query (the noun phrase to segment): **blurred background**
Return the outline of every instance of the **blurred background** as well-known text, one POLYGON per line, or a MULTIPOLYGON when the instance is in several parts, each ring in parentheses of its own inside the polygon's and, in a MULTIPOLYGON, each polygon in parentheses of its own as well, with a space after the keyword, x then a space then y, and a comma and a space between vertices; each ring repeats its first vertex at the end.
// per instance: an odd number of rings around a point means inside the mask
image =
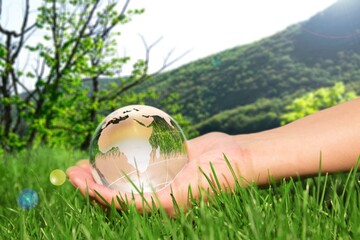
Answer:
POLYGON ((25 0, 7 1, 1 0, 0 5, 0 144, 1 151, 12 151, 44 145, 63 148, 87 149, 96 126, 111 111, 129 104, 148 104, 164 110, 174 117, 189 138, 212 131, 220 131, 232 134, 250 133, 277 127, 320 110, 354 98, 360 93, 360 2, 356 0, 287 1, 283 0, 259 1, 214 0, 178 1, 153 0, 149 1, 73 0, 25 0))

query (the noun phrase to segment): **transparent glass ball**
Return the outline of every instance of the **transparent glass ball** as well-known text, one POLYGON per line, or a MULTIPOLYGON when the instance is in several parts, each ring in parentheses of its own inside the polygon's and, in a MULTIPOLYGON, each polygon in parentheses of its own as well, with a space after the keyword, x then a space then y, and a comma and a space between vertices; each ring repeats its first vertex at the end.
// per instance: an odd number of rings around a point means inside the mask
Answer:
POLYGON ((181 129, 175 121, 166 113, 154 107, 142 105, 131 105, 119 109, 108 115, 99 125, 95 131, 90 146, 90 162, 92 166, 92 174, 96 182, 118 191, 123 192, 149 192, 158 191, 167 186, 183 168, 188 161, 188 156, 186 144, 186 139, 181 129))

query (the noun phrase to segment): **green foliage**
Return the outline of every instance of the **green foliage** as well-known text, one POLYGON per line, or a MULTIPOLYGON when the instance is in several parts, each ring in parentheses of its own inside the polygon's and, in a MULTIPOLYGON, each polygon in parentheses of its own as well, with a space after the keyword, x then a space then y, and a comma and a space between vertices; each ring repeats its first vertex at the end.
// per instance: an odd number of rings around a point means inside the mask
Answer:
POLYGON ((252 133, 258 131, 274 128, 280 125, 280 121, 279 117, 283 106, 283 102, 279 99, 258 99, 255 103, 243 106, 240 106, 231 110, 224 111, 211 117, 206 120, 199 123, 193 127, 200 132, 206 132, 217 131, 220 129, 225 132, 241 134, 239 133, 252 133))
POLYGON ((339 82, 332 87, 325 88, 321 88, 312 92, 306 94, 299 98, 294 99, 291 104, 287 105, 285 108, 287 112, 281 116, 281 124, 283 125, 311 114, 323 109, 348 101, 357 97, 355 91, 346 91, 343 83, 339 82))
MULTIPOLYGON (((197 136, 199 134, 198 133, 189 117, 185 117, 181 112, 183 110, 184 106, 179 103, 179 94, 175 93, 172 93, 160 101, 159 108, 162 109, 172 117, 181 128, 183 131, 186 138, 190 139, 197 136)), ((159 95, 160 95, 157 90, 157 92, 156 97, 150 98, 145 99, 145 102, 151 102, 155 100, 155 99, 159 99, 159 95)))
MULTIPOLYGON (((127 10, 128 2, 121 2, 101 0, 84 0, 80 1, 66 0, 44 0, 38 10, 36 20, 32 26, 25 25, 19 33, 0 28, 0 36, 6 40, 6 46, 0 43, 0 72, 3 83, 0 87, 0 110, 5 113, 0 116, 0 131, 1 145, 3 149, 15 151, 23 148, 45 144, 50 146, 75 147, 87 148, 90 142, 91 136, 97 125, 105 115, 118 108, 131 104, 139 104, 144 103, 144 99, 152 99, 156 96, 151 89, 137 93, 128 91, 148 79, 148 61, 140 59, 133 66, 132 74, 125 77, 118 75, 123 66, 129 62, 130 56, 117 57, 117 41, 115 37, 119 35, 118 28, 130 21, 133 16, 144 13, 143 9, 127 10), (32 55, 38 58, 34 68, 28 70, 24 73, 20 71, 17 63, 18 53, 25 47, 32 55), (25 45, 24 39, 28 37, 27 32, 32 30, 41 31, 43 39, 30 41, 32 45, 25 45), (35 89, 30 89, 21 82, 30 80, 35 81, 35 89), (111 77, 117 80, 105 85, 101 82, 103 77, 111 77)), ((24 1, 25 9, 24 23, 28 22, 26 17, 30 14, 28 3, 24 1)), ((179 114, 179 120, 185 121, 179 114)))
POLYGON ((115 57, 117 29, 130 21, 132 16, 144 13, 143 9, 122 11, 115 2, 99 0, 69 1, 44 0, 35 23, 35 29, 44 32, 43 39, 29 46, 18 44, 25 32, 16 37, 7 32, 1 31, 3 39, 14 39, 10 47, 0 42, 0 73, 2 79, 7 79, 7 84, 0 86, 0 111, 5 114, 0 115, 0 135, 2 148, 6 150, 17 149, 36 144, 46 144, 54 146, 64 145, 86 148, 97 123, 109 112, 125 105, 143 103, 163 109, 175 118, 189 138, 210 131, 222 131, 233 134, 259 131, 280 126, 280 116, 287 112, 284 106, 290 104, 292 100, 321 87, 328 87, 342 81, 346 88, 360 94, 360 53, 359 46, 354 39, 357 35, 349 36, 345 34, 355 32, 360 28, 359 2, 353 0, 341 1, 308 21, 293 25, 283 31, 254 43, 227 50, 154 77, 151 81, 147 71, 147 60, 140 60, 134 64, 132 75, 125 77, 118 76, 119 69, 129 62, 129 57, 115 57), (25 47, 39 59, 38 68, 22 72, 17 67, 16 45, 25 47), (20 84, 28 80, 36 81, 35 90, 28 89, 20 84), (326 35, 333 36, 348 36, 344 38, 331 38, 326 35), (320 37, 312 32, 322 33, 324 37, 320 37), (345 1, 351 8, 344 8, 345 1), (111 79, 113 83, 102 80, 111 79))
MULTIPOLYGON (((182 106, 181 113, 195 123, 201 124, 205 127, 197 128, 200 134, 215 130, 234 134, 251 130, 256 131, 264 130, 265 126, 269 127, 280 126, 279 116, 284 113, 285 109, 279 111, 269 112, 261 111, 257 104, 258 99, 269 99, 275 107, 279 98, 281 102, 280 107, 291 103, 292 99, 319 88, 332 86, 338 82, 343 82, 347 88, 360 94, 360 47, 356 40, 358 35, 351 36, 347 33, 355 33, 360 27, 359 2, 349 0, 351 8, 342 6, 347 1, 340 1, 330 8, 313 17, 309 20, 292 26, 272 36, 250 44, 233 48, 193 62, 155 77, 154 81, 146 83, 142 87, 147 86, 159 89, 160 93, 160 99, 168 95, 168 89, 173 89, 179 96, 178 104, 182 106), (240 107, 258 108, 258 112, 248 112, 237 118, 238 122, 234 122, 234 127, 226 126, 226 117, 220 121, 214 121, 215 116, 220 119, 222 114, 225 114, 240 107), (252 125, 243 123, 256 119, 257 124, 252 125), (322 37, 310 32, 319 33, 329 37, 322 37), (335 39, 330 36, 350 36, 335 39), (267 116, 272 123, 265 124, 267 116), (261 124, 260 119, 264 119, 261 124)), ((161 106, 161 100, 156 100, 150 103, 161 106)))
MULTIPOLYGON (((360 233, 359 224, 360 218, 359 211, 360 191, 359 174, 355 172, 343 174, 318 176, 301 180, 291 179, 263 187, 251 185, 247 189, 236 184, 232 192, 219 191, 214 181, 210 182, 216 196, 210 197, 205 191, 200 199, 189 198, 190 208, 186 214, 181 212, 174 218, 168 217, 162 209, 152 209, 150 213, 138 213, 132 204, 123 203, 124 211, 118 211, 111 205, 105 209, 82 195, 67 182, 59 187, 52 185, 49 180, 49 173, 56 168, 64 170, 70 165, 75 164, 74 160, 86 157, 85 153, 66 150, 52 149, 42 147, 27 151, 22 151, 12 154, 7 153, 0 157, 0 174, 2 182, 0 189, 2 196, 0 200, 0 236, 4 239, 355 239, 360 233), (16 202, 18 193, 25 188, 32 188, 39 193, 39 204, 32 210, 21 209, 16 202)), ((214 177, 216 180, 216 168, 214 177)))

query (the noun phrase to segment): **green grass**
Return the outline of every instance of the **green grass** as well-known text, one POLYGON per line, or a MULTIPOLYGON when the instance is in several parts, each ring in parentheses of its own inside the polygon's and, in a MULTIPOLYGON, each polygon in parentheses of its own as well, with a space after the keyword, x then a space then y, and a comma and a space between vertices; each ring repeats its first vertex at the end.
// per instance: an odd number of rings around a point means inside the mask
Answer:
POLYGON ((53 186, 49 180, 49 173, 56 168, 65 169, 76 162, 79 158, 88 157, 86 153, 40 148, 30 151, 26 151, 16 154, 2 156, 0 163, 0 177, 1 181, 0 190, 0 239, 163 239, 324 239, 359 239, 360 233, 360 192, 359 175, 355 172, 296 180, 285 181, 262 188, 255 186, 244 188, 237 186, 233 193, 226 193, 217 191, 217 196, 211 199, 209 203, 199 200, 193 200, 193 208, 186 213, 181 213, 175 218, 170 218, 162 211, 154 210, 150 213, 139 214, 130 204, 124 212, 118 212, 112 207, 105 209, 97 205, 92 204, 89 199, 85 198, 67 182, 59 187, 53 186), (39 205, 31 210, 21 209, 17 204, 17 195, 23 188, 33 188, 39 193, 39 205))

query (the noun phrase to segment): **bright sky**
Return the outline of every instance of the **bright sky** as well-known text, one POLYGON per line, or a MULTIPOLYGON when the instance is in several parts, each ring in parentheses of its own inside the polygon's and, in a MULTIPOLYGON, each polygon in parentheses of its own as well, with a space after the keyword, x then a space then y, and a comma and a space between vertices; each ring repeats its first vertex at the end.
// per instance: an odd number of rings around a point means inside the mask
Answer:
MULTIPOLYGON (((143 36, 149 44, 163 36, 162 40, 153 50, 150 57, 150 71, 156 71, 161 65, 168 52, 174 49, 173 57, 179 56, 185 52, 191 50, 187 55, 173 65, 172 68, 226 49, 255 41, 284 29, 290 25, 307 19, 334 3, 337 0, 132 0, 129 8, 145 8, 145 14, 133 17, 133 21, 121 27, 122 35, 119 39, 119 55, 127 54, 134 59, 143 58, 144 54, 144 48, 139 33, 143 36)), ((16 19, 20 20, 23 12, 19 10, 23 0, 4 0, 5 6, 3 10, 5 14, 1 20, 3 24, 13 26, 17 23, 16 19)), ((41 0, 30 0, 35 7, 41 0)))
POLYGON ((138 34, 142 34, 149 43, 163 36, 163 39, 154 50, 151 56, 151 70, 161 67, 162 61, 170 50, 175 49, 173 56, 177 57, 188 50, 192 51, 171 67, 176 67, 186 63, 235 46, 243 45, 273 34, 292 24, 305 20, 333 4, 337 0, 134 0, 129 7, 145 7, 145 14, 134 17, 132 22, 123 27, 123 36, 120 40, 121 49, 136 58, 141 58, 144 53, 141 40, 138 34))

